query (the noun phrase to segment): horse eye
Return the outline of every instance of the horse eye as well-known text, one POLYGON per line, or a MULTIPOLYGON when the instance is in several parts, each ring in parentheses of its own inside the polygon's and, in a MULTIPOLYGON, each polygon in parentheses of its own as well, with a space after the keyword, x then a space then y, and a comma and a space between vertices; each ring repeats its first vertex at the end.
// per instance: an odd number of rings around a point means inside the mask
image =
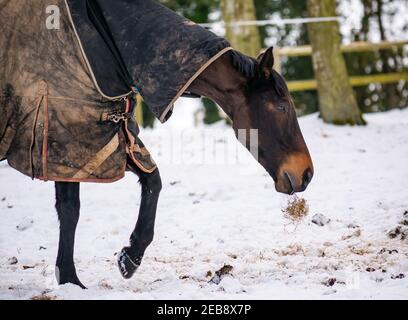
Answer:
POLYGON ((282 112, 286 112, 287 110, 287 109, 286 105, 279 105, 278 104, 277 109, 282 112))

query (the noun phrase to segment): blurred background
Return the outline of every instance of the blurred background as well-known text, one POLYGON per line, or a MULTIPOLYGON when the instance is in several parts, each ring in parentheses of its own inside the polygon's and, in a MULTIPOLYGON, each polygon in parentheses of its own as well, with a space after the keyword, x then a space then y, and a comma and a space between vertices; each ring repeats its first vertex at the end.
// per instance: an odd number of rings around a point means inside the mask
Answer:
MULTIPOLYGON (((275 67, 286 79, 295 102, 299 116, 320 111, 321 116, 325 122, 339 124, 365 124, 363 113, 379 112, 397 108, 405 108, 408 104, 408 89, 407 85, 408 73, 408 0, 402 0, 194 0, 159 0, 162 4, 221 36, 226 37, 236 49, 248 55, 256 57, 264 49, 270 46, 275 48, 275 67), (324 69, 318 69, 317 59, 323 55, 324 69), (335 87, 341 87, 335 92, 335 87)), ((201 123, 210 124, 220 121, 225 121, 225 117, 217 106, 210 100, 203 98, 199 103, 190 101, 195 107, 192 121, 196 125, 201 123)), ((143 107, 143 121, 139 111, 139 121, 146 127, 154 127, 155 120, 146 107, 143 107)))

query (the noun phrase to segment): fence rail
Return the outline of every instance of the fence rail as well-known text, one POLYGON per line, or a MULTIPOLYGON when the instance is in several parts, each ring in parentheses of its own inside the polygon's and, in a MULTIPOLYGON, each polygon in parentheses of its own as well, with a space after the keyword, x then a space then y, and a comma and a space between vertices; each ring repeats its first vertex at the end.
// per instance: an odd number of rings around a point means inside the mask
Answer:
MULTIPOLYGON (((374 43, 366 42, 356 42, 341 46, 341 51, 344 53, 357 52, 376 51, 388 49, 396 50, 408 45, 408 40, 402 41, 391 41, 374 43)), ((408 71, 402 71, 404 72, 369 75, 350 76, 350 82, 352 86, 362 86, 374 83, 391 83, 403 80, 408 82, 408 71)), ((307 46, 289 47, 283 47, 275 50, 275 66, 276 70, 281 71, 281 65, 282 57, 298 57, 311 56, 312 52, 312 47, 308 44, 307 46)), ((306 80, 300 80, 290 81, 287 83, 290 91, 300 91, 313 90, 317 88, 317 83, 315 79, 310 79, 306 80)))

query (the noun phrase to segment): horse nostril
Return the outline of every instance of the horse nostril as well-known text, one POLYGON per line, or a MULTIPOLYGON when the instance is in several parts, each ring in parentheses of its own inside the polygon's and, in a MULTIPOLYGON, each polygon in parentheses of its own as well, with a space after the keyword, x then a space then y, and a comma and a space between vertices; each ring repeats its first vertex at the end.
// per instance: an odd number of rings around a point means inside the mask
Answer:
POLYGON ((305 188, 310 182, 312 180, 313 174, 310 168, 306 169, 303 175, 303 184, 305 188))

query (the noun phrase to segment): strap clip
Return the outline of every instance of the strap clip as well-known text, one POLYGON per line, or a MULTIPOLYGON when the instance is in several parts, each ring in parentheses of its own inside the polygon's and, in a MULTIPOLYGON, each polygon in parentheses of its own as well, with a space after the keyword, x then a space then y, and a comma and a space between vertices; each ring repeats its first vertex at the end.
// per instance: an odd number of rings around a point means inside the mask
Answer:
POLYGON ((114 112, 106 115, 105 121, 110 121, 115 123, 119 123, 119 122, 128 120, 132 118, 132 113, 128 112, 114 112))

